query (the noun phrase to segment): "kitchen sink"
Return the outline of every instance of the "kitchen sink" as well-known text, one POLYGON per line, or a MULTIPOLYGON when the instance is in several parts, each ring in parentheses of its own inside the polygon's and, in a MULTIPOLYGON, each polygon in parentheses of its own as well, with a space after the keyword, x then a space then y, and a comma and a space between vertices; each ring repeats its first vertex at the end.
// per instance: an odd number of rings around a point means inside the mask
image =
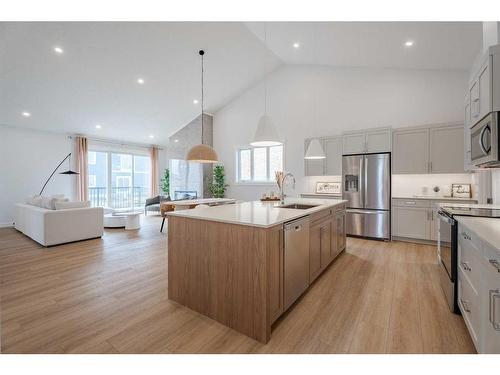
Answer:
POLYGON ((279 206, 277 207, 281 208, 300 209, 304 210, 312 208, 317 207, 317 205, 299 204, 295 203, 296 204, 287 204, 279 206))

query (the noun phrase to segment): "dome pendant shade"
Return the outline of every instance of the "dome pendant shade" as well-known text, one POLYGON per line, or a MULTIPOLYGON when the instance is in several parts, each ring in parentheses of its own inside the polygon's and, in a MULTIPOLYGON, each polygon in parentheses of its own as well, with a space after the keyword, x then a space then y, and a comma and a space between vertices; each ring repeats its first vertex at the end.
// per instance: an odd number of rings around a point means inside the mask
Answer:
POLYGON ((304 159, 322 159, 326 158, 323 148, 321 144, 318 139, 312 139, 308 146, 304 159))
POLYGON ((264 115, 260 117, 258 124, 253 141, 250 144, 253 146, 275 146, 283 144, 279 138, 278 133, 269 115, 264 115))
POLYGON ((186 160, 191 162, 206 163, 218 163, 218 156, 215 150, 211 146, 204 144, 198 144, 190 149, 187 154, 186 160))

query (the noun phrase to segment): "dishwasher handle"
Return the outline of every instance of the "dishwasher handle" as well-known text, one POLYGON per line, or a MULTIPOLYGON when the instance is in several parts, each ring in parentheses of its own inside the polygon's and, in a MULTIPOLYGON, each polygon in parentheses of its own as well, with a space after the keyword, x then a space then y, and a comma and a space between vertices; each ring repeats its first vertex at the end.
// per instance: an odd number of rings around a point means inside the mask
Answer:
POLYGON ((302 218, 289 222, 285 223, 285 228, 284 226, 285 231, 288 231, 292 230, 297 232, 302 230, 305 227, 303 226, 309 223, 309 217, 304 217, 306 218, 302 218))

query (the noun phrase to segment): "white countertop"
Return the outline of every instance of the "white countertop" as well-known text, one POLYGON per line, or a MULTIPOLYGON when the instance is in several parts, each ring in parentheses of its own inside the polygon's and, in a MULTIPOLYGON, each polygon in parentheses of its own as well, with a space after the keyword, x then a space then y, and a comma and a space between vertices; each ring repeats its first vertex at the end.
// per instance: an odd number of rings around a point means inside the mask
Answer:
POLYGON ((322 197, 342 197, 342 193, 301 193, 301 195, 309 196, 322 197))
POLYGON ((441 196, 428 196, 418 195, 414 195, 412 196, 394 196, 391 198, 398 199, 403 199, 424 200, 438 200, 457 201, 476 201, 476 199, 472 198, 449 197, 441 196))
POLYGON ((172 201, 168 201, 165 203, 171 205, 176 206, 188 206, 202 204, 217 204, 232 203, 236 201, 235 199, 225 198, 200 198, 202 199, 197 199, 172 201))
POLYGON ((347 202, 346 200, 336 199, 294 198, 287 198, 284 204, 291 204, 295 203, 315 205, 317 206, 309 209, 300 209, 280 208, 280 202, 263 202, 259 201, 239 202, 232 204, 196 209, 168 212, 167 216, 175 216, 243 225, 253 226, 266 228, 281 224, 322 210, 328 208, 336 206, 347 202))
POLYGON ((441 203, 443 204, 438 204, 439 208, 444 206, 452 208, 477 208, 496 209, 500 209, 500 205, 484 204, 479 204, 453 203, 441 203))
POLYGON ((500 251, 500 218, 469 217, 471 216, 453 216, 456 220, 466 226, 471 230, 485 242, 486 242, 492 247, 500 251))

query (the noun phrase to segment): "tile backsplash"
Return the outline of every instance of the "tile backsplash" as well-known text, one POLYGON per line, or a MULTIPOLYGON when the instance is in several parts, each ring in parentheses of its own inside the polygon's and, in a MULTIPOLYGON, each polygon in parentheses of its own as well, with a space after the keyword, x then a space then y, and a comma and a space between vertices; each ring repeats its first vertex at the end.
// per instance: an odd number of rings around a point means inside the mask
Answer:
POLYGON ((456 183, 471 184, 472 197, 475 198, 477 188, 473 181, 472 174, 403 174, 392 175, 392 197, 411 197, 417 195, 427 195, 439 197, 451 195, 451 184, 456 183), (436 193, 433 189, 436 186, 440 187, 440 191, 436 193))

